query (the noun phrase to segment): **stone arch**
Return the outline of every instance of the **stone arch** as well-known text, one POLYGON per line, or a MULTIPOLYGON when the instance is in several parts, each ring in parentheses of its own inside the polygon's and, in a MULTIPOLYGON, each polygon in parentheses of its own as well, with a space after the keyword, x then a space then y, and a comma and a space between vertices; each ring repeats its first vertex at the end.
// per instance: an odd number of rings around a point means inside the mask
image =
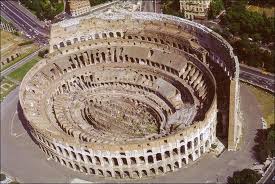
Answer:
POLYGON ((79 42, 78 41, 78 38, 74 38, 73 41, 75 43, 79 42))
POLYGON ((205 143, 205 147, 208 148, 209 144, 209 140, 208 139, 205 143))
POLYGON ((186 158, 182 158, 181 162, 182 160, 182 163, 187 164, 186 158))
POLYGON ((133 173, 133 178, 138 178, 139 176, 139 172, 137 171, 133 171, 132 175, 133 173))
POLYGON ((169 151, 165 151, 164 156, 165 154, 165 158, 169 158, 170 156, 170 152, 169 151))
POLYGON ((100 169, 98 169, 98 175, 103 176, 103 171, 100 169))
POLYGON ((177 160, 174 164, 174 168, 179 168, 180 166, 179 167, 179 162, 177 160))
POLYGON ((159 174, 160 173, 164 173, 164 169, 161 165, 158 169, 159 174))
POLYGON ((150 171, 150 175, 155 175, 156 173, 155 169, 153 168, 151 168, 150 171))
POLYGON ((122 37, 121 33, 120 32, 116 32, 117 37, 122 37))
POLYGON ((148 163, 154 163, 154 160, 152 155, 149 155, 148 158, 148 163))
POLYGON ((145 158, 142 156, 140 156, 139 159, 141 163, 145 163, 145 158))
POLYGON ((189 154, 188 157, 192 162, 193 160, 193 155, 191 154, 189 154))
POLYGON ((108 177, 112 177, 112 173, 110 171, 106 171, 106 176, 108 177))
POLYGON ((124 177, 126 178, 130 178, 130 173, 127 171, 122 172, 124 173, 124 177))
POLYGON ((157 161, 161 161, 162 160, 162 156, 161 153, 157 153, 156 155, 156 159, 157 161))
POLYGON ((73 168, 73 166, 71 162, 67 162, 69 163, 69 167, 72 168, 73 168))
POLYGON ((65 46, 64 42, 61 42, 59 43, 60 47, 65 47, 65 46))
POLYGON ((80 171, 80 168, 78 164, 75 164, 75 166, 76 170, 80 171))
POLYGON ((118 166, 119 165, 118 162, 117 158, 112 158, 113 164, 113 165, 118 166))
POLYGON ((114 37, 114 33, 113 32, 109 32, 109 35, 112 39, 114 37))
POLYGON ((181 154, 185 154, 185 145, 182 145, 180 148, 180 152, 181 154))
POLYGON ((146 170, 142 170, 141 172, 142 176, 148 176, 148 174, 146 170))
POLYGON ((96 165, 100 165, 101 164, 100 160, 98 156, 95 156, 96 165))
POLYGON ((137 164, 136 158, 135 157, 131 157, 130 159, 131 163, 131 165, 136 164, 137 164))
POLYGON ((85 166, 81 166, 81 168, 83 172, 88 173, 88 172, 85 166))
POLYGON ((71 40, 67 40, 66 43, 68 45, 72 45, 71 40))
POLYGON ((90 168, 90 173, 95 174, 95 170, 92 168, 90 168))
POLYGON ((119 178, 117 177, 121 178, 121 175, 119 171, 115 171, 115 177, 116 177, 119 178))
POLYGON ((172 169, 171 164, 168 164, 166 168, 167 173, 168 172, 173 170, 172 169))

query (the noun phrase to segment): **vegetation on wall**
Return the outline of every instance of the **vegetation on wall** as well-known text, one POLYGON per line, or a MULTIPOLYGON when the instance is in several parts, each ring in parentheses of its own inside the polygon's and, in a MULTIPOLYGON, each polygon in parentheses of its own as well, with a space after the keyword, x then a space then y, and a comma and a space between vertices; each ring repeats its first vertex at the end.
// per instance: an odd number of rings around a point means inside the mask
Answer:
POLYGON ((222 0, 214 0, 212 1, 211 1, 208 14, 208 17, 211 19, 215 18, 224 8, 224 5, 222 0))
POLYGON ((44 19, 50 20, 54 19, 54 17, 63 11, 64 6, 63 1, 55 0, 20 0, 22 4, 32 11, 33 11, 36 16, 41 20, 46 20, 44 19))
POLYGON ((184 17, 184 15, 180 10, 180 4, 179 0, 163 0, 161 1, 162 5, 162 10, 164 14, 172 15, 180 17, 184 17))
POLYGON ((255 158, 261 163, 262 163, 269 157, 275 157, 275 141, 274 143, 275 137, 275 126, 274 124, 269 127, 271 128, 265 129, 259 129, 257 132, 255 139, 256 144, 253 148, 255 158))
POLYGON ((263 44, 268 44, 275 41, 275 18, 269 18, 266 16, 256 12, 251 12, 246 9, 247 1, 245 0, 240 0, 228 8, 226 14, 221 20, 221 24, 225 30, 221 34, 227 39, 229 39, 229 35, 231 34, 235 36, 235 38, 239 38, 238 40, 231 43, 235 50, 241 62, 250 66, 261 68, 265 69, 266 71, 274 73, 275 71, 274 60, 275 56, 275 52, 274 45, 270 52, 270 50, 266 48, 263 48, 263 44))
POLYGON ((104 3, 108 2, 110 0, 89 0, 91 5, 92 6, 93 6, 104 3))
POLYGON ((241 171, 236 171, 234 172, 232 177, 228 177, 227 179, 227 183, 230 184, 256 184, 257 182, 261 177, 262 176, 255 171, 250 169, 244 169, 241 171))

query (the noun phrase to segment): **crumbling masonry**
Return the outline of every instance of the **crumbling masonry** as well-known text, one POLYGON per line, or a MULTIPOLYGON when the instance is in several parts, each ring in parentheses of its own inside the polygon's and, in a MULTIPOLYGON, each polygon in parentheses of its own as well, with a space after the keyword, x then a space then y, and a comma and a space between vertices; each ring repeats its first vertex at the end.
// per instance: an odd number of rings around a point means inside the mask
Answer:
POLYGON ((218 123, 228 136, 228 149, 235 150, 241 131, 241 126, 237 120, 239 88, 238 78, 239 74, 239 67, 237 58, 233 53, 232 48, 223 38, 207 28, 196 23, 176 17, 160 14, 135 12, 131 13, 90 15, 63 21, 52 26, 49 57, 36 64, 28 73, 22 82, 20 90, 20 101, 24 114, 29 122, 31 133, 43 151, 54 160, 71 169, 89 174, 117 178, 137 178, 157 175, 176 170, 197 159, 202 155, 209 151, 210 146, 216 139, 216 127, 218 123), (222 121, 217 120, 218 115, 222 121))

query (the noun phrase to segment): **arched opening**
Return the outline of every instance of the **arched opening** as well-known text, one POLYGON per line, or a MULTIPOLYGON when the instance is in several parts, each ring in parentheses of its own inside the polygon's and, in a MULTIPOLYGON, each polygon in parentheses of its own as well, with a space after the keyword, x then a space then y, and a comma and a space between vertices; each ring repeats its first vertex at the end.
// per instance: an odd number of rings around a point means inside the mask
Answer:
POLYGON ((66 44, 68 45, 72 45, 71 41, 69 40, 67 40, 66 44))
POLYGON ((138 178, 139 176, 139 172, 137 171, 133 171, 133 178, 138 178))
POLYGON ((135 158, 133 157, 130 158, 131 164, 132 165, 137 163, 135 158))
POLYGON ((142 176, 147 176, 148 175, 146 170, 142 170, 141 173, 142 176))
POLYGON ((155 175, 156 173, 154 168, 151 168, 150 171, 150 175, 155 175))
POLYGON ((198 138, 197 136, 194 140, 194 145, 195 147, 198 146, 198 138))
POLYGON ((178 154, 178 149, 176 148, 173 149, 173 154, 176 155, 178 154))
POLYGON ((99 157, 95 156, 96 165, 100 165, 101 163, 99 157))
POLYGON ((145 163, 145 158, 142 156, 140 156, 139 159, 140 159, 140 163, 145 163))
POLYGON ((81 167, 83 172, 88 173, 86 167, 83 166, 81 167))
POLYGON ((180 152, 181 154, 185 154, 185 145, 182 145, 180 148, 180 152))
POLYGON ((164 170, 162 166, 158 168, 158 172, 160 173, 164 173, 164 170))
POLYGON ((192 154, 189 154, 188 158, 192 161, 193 161, 193 158, 192 154))
POLYGON ((110 171, 106 171, 107 178, 108 177, 112 177, 112 173, 110 171))
POLYGON ((117 158, 112 158, 113 164, 113 165, 118 166, 118 163, 117 158))
POLYGON ((75 164, 76 170, 80 171, 80 168, 78 164, 75 164))
POLYGON ((165 158, 169 158, 170 156, 170 152, 169 151, 165 151, 164 156, 165 154, 165 158))
POLYGON ((128 171, 124 171, 124 177, 126 178, 130 178, 130 173, 128 171))
POLYGON ((127 165, 127 161, 126 158, 121 158, 123 165, 127 165))
POLYGON ((92 168, 90 168, 90 172, 91 174, 95 174, 95 170, 92 168))
POLYGON ((154 163, 153 156, 151 155, 149 156, 148 157, 148 163, 154 163))
POLYGON ((113 32, 110 32, 109 35, 111 38, 115 36, 114 35, 113 32))
POLYGON ((156 156, 156 160, 158 161, 162 160, 162 158, 161 153, 157 153, 156 156))
POLYGON ((170 164, 168 164, 166 170, 167 172, 172 171, 172 168, 170 164))
POLYGON ((104 157, 103 158, 105 164, 109 164, 109 162, 108 158, 104 157))
POLYGON ((98 169, 98 175, 103 176, 103 171, 100 169, 98 169))
POLYGON ((205 147, 208 148, 209 144, 209 143, 208 139, 205 144, 205 147))
POLYGON ((121 178, 121 175, 119 171, 115 171, 115 177, 117 178, 121 178))
POLYGON ((175 162, 174 166, 176 169, 179 168, 179 163, 177 162, 175 162))
POLYGON ((74 38, 73 41, 75 43, 79 42, 78 41, 78 38, 74 38))
POLYGON ((60 42, 60 47, 65 47, 65 44, 62 42, 60 42))
POLYGON ((192 145, 192 142, 190 140, 187 144, 187 149, 191 149, 192 145))
POLYGON ((186 159, 187 158, 182 158, 182 162, 183 164, 187 164, 186 159))

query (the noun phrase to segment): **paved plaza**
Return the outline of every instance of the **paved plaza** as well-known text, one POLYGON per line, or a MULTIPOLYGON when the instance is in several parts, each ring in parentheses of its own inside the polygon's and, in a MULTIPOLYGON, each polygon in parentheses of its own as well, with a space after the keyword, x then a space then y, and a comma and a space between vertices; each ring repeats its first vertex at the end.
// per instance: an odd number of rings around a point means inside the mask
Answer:
MULTIPOLYGON (((22 182, 41 182, 45 181, 50 182, 69 182, 73 181, 77 178, 94 182, 121 182, 121 180, 103 180, 103 178, 87 176, 83 174, 76 173, 47 158, 35 144, 31 139, 25 130, 18 116, 17 108, 18 102, 18 87, 15 90, 11 92, 1 105, 1 168, 10 175, 15 177, 22 182)), ((198 182, 196 183, 206 182, 210 183, 217 182, 225 182, 227 176, 231 175, 234 171, 249 167, 255 162, 251 151, 254 144, 254 138, 256 131, 262 125, 260 124, 261 116, 257 101, 253 95, 248 90, 243 83, 241 86, 241 107, 244 123, 244 138, 242 141, 242 147, 239 151, 235 152, 226 151, 218 158, 211 154, 207 154, 196 162, 174 173, 169 173, 164 176, 139 180, 135 181, 142 182, 156 182, 154 183, 164 182, 168 183, 172 182, 198 182)))

